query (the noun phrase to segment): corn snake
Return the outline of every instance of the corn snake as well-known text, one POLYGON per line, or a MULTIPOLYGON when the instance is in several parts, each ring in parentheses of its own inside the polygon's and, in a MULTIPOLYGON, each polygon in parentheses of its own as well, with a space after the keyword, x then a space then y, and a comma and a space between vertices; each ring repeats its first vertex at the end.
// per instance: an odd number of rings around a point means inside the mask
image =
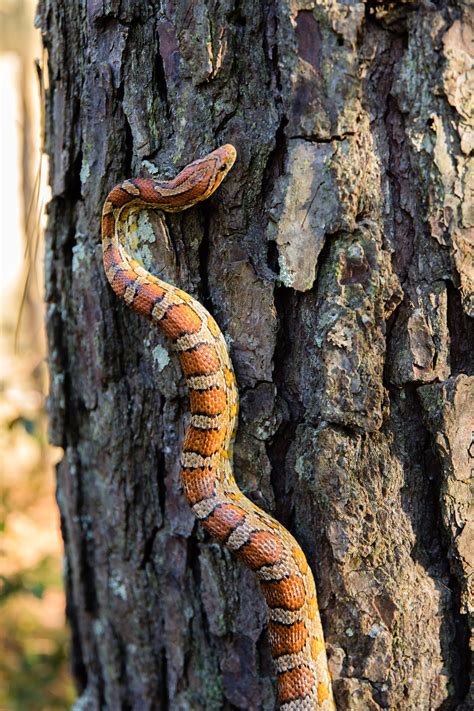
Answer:
POLYGON ((152 275, 128 254, 124 246, 121 225, 121 212, 130 206, 176 212, 186 209, 207 198, 215 191, 234 164, 236 152, 232 145, 224 145, 203 158, 188 165, 170 182, 139 178, 125 181, 113 188, 105 201, 102 216, 102 242, 105 273, 115 293, 135 311, 151 319, 174 342, 189 391, 191 419, 185 435, 181 458, 181 479, 185 495, 195 515, 206 531, 236 554, 257 575, 269 612, 268 632, 278 681, 280 708, 284 711, 320 710, 327 711, 335 709, 313 576, 302 550, 291 534, 271 516, 252 503, 238 488, 232 472, 232 448, 237 423, 238 393, 232 365, 225 340, 216 322, 203 306, 190 295, 152 275))

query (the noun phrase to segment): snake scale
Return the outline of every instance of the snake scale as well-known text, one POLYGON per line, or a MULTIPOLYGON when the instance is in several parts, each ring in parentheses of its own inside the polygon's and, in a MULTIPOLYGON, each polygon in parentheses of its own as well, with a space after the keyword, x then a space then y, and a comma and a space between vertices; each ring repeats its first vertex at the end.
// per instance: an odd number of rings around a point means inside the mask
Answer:
POLYGON ((124 246, 123 208, 153 208, 171 212, 182 211, 207 198, 216 190, 233 165, 236 157, 235 147, 227 144, 185 167, 172 181, 137 178, 125 181, 112 189, 104 204, 102 218, 103 261, 107 278, 116 294, 135 311, 151 319, 173 343, 178 354, 189 392, 191 418, 185 436, 181 458, 181 479, 185 495, 195 515, 206 531, 236 554, 256 575, 268 607, 269 618, 268 631, 277 677, 281 711, 323 710, 335 709, 313 576, 301 548, 293 537, 281 524, 251 502, 238 488, 232 472, 232 447, 237 424, 238 394, 232 365, 225 340, 215 320, 202 305, 187 293, 153 276, 128 254, 124 246))

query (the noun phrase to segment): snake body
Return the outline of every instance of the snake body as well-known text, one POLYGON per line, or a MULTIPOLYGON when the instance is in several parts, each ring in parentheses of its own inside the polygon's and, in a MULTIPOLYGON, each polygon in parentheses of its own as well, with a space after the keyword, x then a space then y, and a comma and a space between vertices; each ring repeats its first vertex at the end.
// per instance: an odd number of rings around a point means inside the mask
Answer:
POLYGON ((256 574, 269 610, 269 636, 277 677, 281 711, 324 710, 335 709, 313 576, 302 550, 294 538, 281 524, 251 502, 237 487, 232 470, 232 447, 237 423, 238 393, 232 365, 225 340, 215 320, 201 304, 185 292, 153 276, 128 254, 123 244, 122 212, 126 207, 153 208, 171 212, 181 211, 207 198, 215 191, 234 163, 237 153, 232 145, 224 145, 203 158, 188 165, 172 181, 160 182, 150 178, 126 180, 112 189, 104 204, 102 218, 103 261, 107 278, 116 294, 135 311, 151 319, 174 342, 189 391, 191 418, 185 436, 181 458, 181 476, 184 492, 193 512, 206 531, 236 554, 256 574))

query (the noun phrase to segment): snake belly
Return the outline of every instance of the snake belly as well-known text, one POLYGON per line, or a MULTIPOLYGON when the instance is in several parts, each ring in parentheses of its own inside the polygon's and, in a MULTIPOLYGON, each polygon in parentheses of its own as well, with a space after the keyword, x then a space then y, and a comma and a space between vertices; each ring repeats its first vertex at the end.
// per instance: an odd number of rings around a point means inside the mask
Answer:
POLYGON ((125 181, 112 189, 105 202, 102 215, 103 262, 107 278, 116 294, 135 311, 152 320, 173 343, 177 351, 189 392, 191 418, 185 436, 181 458, 181 478, 185 495, 195 515, 206 531, 236 554, 256 575, 268 607, 269 618, 268 631, 278 684, 281 711, 328 710, 335 709, 313 576, 302 550, 292 535, 277 521, 250 501, 238 488, 232 471, 232 446, 237 425, 238 395, 235 377, 226 342, 215 320, 201 304, 188 294, 152 275, 127 253, 123 243, 122 212, 125 208, 153 208, 171 212, 181 211, 208 197, 215 191, 234 163, 237 153, 232 145, 224 145, 203 158, 188 165, 171 182, 139 178, 125 181))

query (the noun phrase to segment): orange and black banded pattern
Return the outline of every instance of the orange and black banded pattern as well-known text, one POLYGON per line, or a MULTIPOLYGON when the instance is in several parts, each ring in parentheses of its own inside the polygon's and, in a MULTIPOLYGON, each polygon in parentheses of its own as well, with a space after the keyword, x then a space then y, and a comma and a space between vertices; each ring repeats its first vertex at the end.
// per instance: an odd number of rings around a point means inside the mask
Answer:
POLYGON ((124 246, 122 210, 127 207, 181 211, 209 197, 218 187, 233 165, 237 153, 232 145, 225 145, 185 167, 174 180, 164 182, 148 179, 127 180, 113 188, 105 201, 102 218, 103 263, 107 277, 115 293, 137 312, 153 320, 172 342, 177 351, 189 391, 191 418, 185 437, 181 459, 181 475, 184 492, 193 511, 206 531, 236 554, 256 574, 269 610, 269 635, 278 681, 281 711, 321 710, 328 711, 335 709, 331 686, 313 576, 301 548, 291 534, 274 519, 247 499, 238 488, 232 473, 232 446, 237 423, 238 394, 233 370, 225 340, 216 322, 200 303, 184 292, 152 275, 128 254, 124 246))

